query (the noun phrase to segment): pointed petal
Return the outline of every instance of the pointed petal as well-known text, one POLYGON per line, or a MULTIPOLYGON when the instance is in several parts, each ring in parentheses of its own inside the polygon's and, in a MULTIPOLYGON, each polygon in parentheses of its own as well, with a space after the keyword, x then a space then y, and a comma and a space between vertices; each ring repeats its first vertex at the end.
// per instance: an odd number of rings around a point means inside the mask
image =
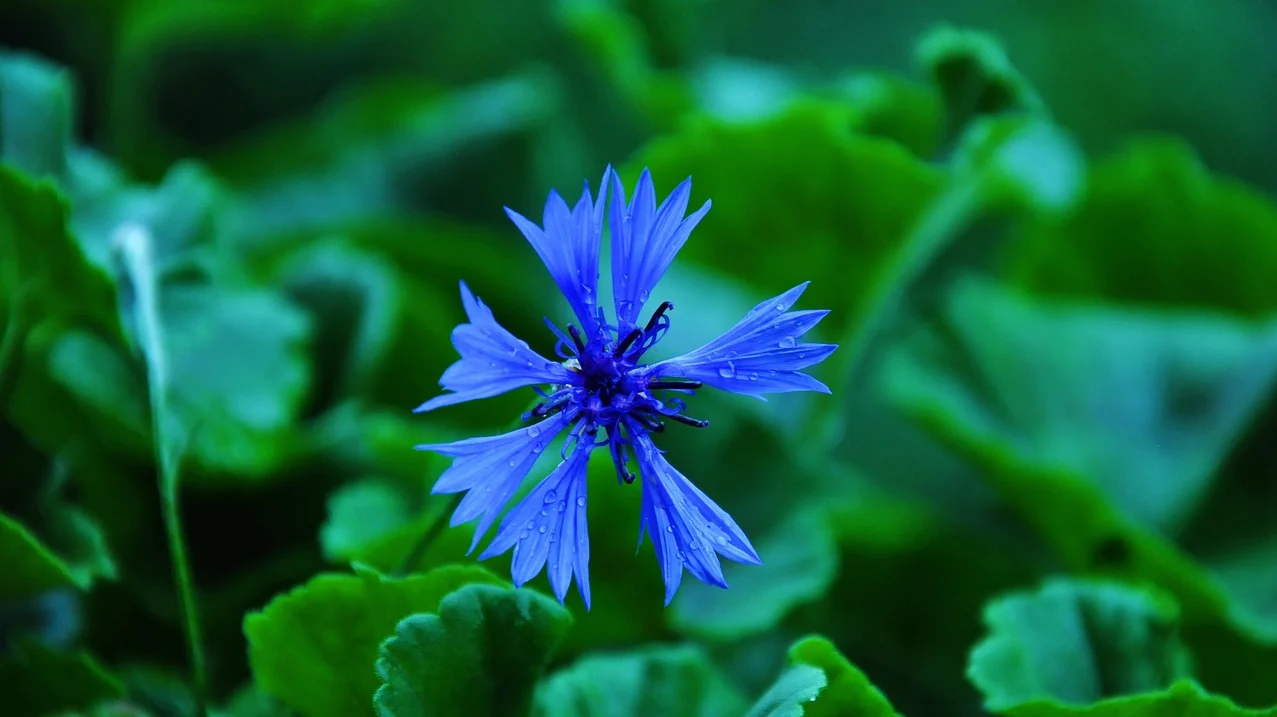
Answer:
POLYGON ((738 562, 760 564, 760 559, 747 537, 731 517, 668 462, 646 433, 635 431, 634 450, 642 477, 642 527, 652 539, 666 585, 666 605, 672 600, 680 583, 682 569, 687 568, 695 577, 709 584, 727 588, 717 554, 738 562))
POLYGON ((572 209, 555 190, 550 192, 544 209, 542 228, 507 207, 505 212, 529 241, 572 308, 587 335, 595 337, 601 329, 598 317, 597 293, 599 270, 599 258, 607 183, 612 171, 610 165, 605 171, 597 201, 593 200, 587 182, 580 198, 572 209))
POLYGON ((591 605, 588 574, 589 546, 586 516, 587 465, 593 445, 580 445, 504 517, 496 536, 479 558, 486 559, 513 549, 511 576, 515 585, 520 586, 534 578, 548 562, 548 575, 556 597, 563 603, 573 575, 577 578, 578 589, 587 608, 591 605))
POLYGON ((440 379, 440 385, 450 392, 427 401, 416 408, 414 412, 426 412, 445 406, 498 395, 515 389, 534 385, 564 383, 567 379, 567 371, 560 365, 546 359, 497 323, 490 309, 472 293, 463 281, 460 286, 464 307, 470 322, 456 327, 452 334, 452 341, 461 358, 446 369, 440 379))
POLYGON ((624 189, 617 174, 612 174, 612 194, 611 217, 613 291, 618 323, 622 334, 636 323, 645 302, 695 227, 711 207, 709 200, 693 214, 685 218, 691 190, 691 178, 684 180, 657 208, 655 204, 655 189, 649 172, 645 169, 639 179, 634 196, 628 208, 624 204, 624 189))
POLYGON ((716 339, 693 351, 648 367, 645 372, 649 377, 664 376, 687 378, 724 390, 747 395, 801 391, 830 392, 824 383, 800 371, 824 360, 838 347, 831 344, 799 343, 798 338, 810 331, 829 311, 789 311, 808 285, 804 283, 751 309, 737 324, 716 339))
POLYGON ((440 475, 431 492, 437 495, 468 491, 452 516, 451 525, 455 526, 479 518, 470 551, 474 549, 526 477, 544 449, 575 417, 575 411, 558 414, 539 423, 498 436, 468 439, 446 444, 423 444, 415 448, 454 457, 452 465, 440 475))

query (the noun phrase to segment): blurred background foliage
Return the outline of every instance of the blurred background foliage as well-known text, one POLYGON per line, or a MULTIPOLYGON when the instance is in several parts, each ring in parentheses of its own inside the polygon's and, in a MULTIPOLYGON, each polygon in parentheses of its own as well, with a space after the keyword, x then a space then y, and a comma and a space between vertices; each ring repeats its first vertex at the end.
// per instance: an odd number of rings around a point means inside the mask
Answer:
MULTIPOLYGON (((552 345, 540 317, 564 317, 564 302, 500 207, 536 216, 550 187, 568 193, 612 162, 630 183, 647 166, 664 193, 687 175, 714 207, 656 293, 679 305, 665 355, 706 341, 763 298, 810 279, 804 307, 834 310, 818 332, 843 348, 815 371, 834 396, 782 396, 765 404, 704 393, 695 406, 713 428, 665 435, 671 460, 736 517, 756 543, 765 565, 727 568, 728 592, 688 582, 667 610, 650 547, 633 554, 639 497, 599 465, 591 481, 593 612, 568 599, 572 620, 519 592, 540 632, 519 639, 559 641, 531 708, 545 715, 1053 714, 1234 715, 1277 705, 1277 350, 1277 6, 1267 0, 842 2, 737 0, 520 0, 429 3, 406 0, 53 0, 0 2, 0 351, 0 566, 0 695, 7 714, 188 714, 194 708, 161 511, 136 283, 114 246, 122 225, 150 230, 169 375, 167 421, 183 449, 182 510, 206 636, 212 702, 227 715, 371 715, 378 642, 392 668, 431 628, 470 646, 486 638, 448 628, 450 610, 497 599, 491 574, 465 567, 471 527, 448 529, 409 565, 413 545, 448 504, 427 491, 447 462, 412 445, 503 430, 530 397, 519 394, 413 417, 455 355, 448 334, 462 316, 456 282, 465 278, 507 327, 546 354, 552 345), (439 625, 401 618, 438 611, 439 625)), ((494 706, 404 707, 394 696, 437 689, 390 669, 381 714, 480 714, 494 706)), ((530 691, 537 678, 473 656, 484 679, 530 691)), ((517 629, 492 618, 492 638, 515 640, 517 629)), ((484 565, 506 576, 508 557, 484 565)))

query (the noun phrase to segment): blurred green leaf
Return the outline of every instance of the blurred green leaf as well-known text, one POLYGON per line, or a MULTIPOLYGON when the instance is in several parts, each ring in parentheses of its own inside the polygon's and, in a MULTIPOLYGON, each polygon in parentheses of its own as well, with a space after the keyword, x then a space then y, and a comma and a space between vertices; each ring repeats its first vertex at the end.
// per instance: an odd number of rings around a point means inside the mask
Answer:
POLYGON ((61 558, 56 555, 20 523, 8 516, 0 513, 0 564, 5 566, 0 583, 0 599, 7 600, 33 596, 52 589, 70 586, 87 587, 88 582, 61 558))
POLYGON ((473 584, 444 597, 436 614, 417 614, 404 619, 382 646, 376 669, 383 682, 373 699, 380 717, 469 717, 473 715, 528 715, 536 683, 554 648, 573 623, 570 613, 552 600, 534 591, 473 584))
POLYGON ((1036 92, 1013 66, 1000 44, 988 33, 945 26, 941 26, 929 31, 916 48, 916 59, 939 88, 946 106, 951 134, 955 135, 974 118, 983 115, 1022 111, 1038 114, 1046 111, 1036 92))
POLYGON ((249 644, 249 659, 257 685, 307 717, 348 717, 373 713, 372 696, 378 685, 374 665, 379 644, 395 632, 395 625, 408 615, 437 611, 444 596, 470 583, 501 584, 498 578, 478 567, 449 566, 401 579, 388 578, 368 568, 356 567, 355 575, 324 573, 245 618, 243 628, 249 644))
POLYGON ((61 179, 66 172, 68 147, 71 141, 74 97, 70 79, 63 69, 29 54, 0 51, 0 161, 35 177, 61 179))
POLYGON ((1190 518, 1229 450, 1277 379, 1277 329, 1208 316, 1169 316, 1087 306, 1037 305, 1012 292, 972 282, 953 294, 937 333, 925 334, 892 358, 885 387, 894 400, 950 444, 986 468, 991 483, 1056 550, 1072 569, 1113 572, 1153 582, 1176 594, 1190 623, 1223 619, 1261 639, 1272 640, 1277 626, 1267 600, 1246 601, 1246 594, 1228 592, 1164 538, 1190 518))
POLYGON ((60 652, 33 641, 23 641, 18 645, 16 655, 0 661, 0 684, 4 685, 4 714, 8 717, 42 717, 63 711, 89 708, 100 702, 123 697, 123 688, 119 680, 112 676, 95 660, 85 652, 60 652))
POLYGON ((814 508, 793 513, 780 525, 757 542, 757 550, 763 562, 761 566, 730 563, 723 566, 725 578, 730 586, 727 591, 697 581, 684 586, 671 608, 670 624, 682 633, 720 641, 729 641, 764 632, 777 626, 792 608, 815 601, 827 592, 838 570, 838 545, 825 513, 814 508))
POLYGON ((326 559, 333 563, 358 559, 359 551, 371 542, 412 522, 411 510, 400 486, 389 480, 373 478, 366 478, 344 485, 329 497, 329 518, 321 528, 320 541, 326 559))
POLYGON ((533 714, 539 717, 644 717, 648 715, 667 717, 739 717, 745 711, 746 701, 719 672, 702 650, 689 646, 653 646, 626 653, 590 655, 543 681, 538 690, 533 714))
POLYGON ((814 704, 828 683, 828 678, 820 668, 805 664, 797 664, 786 669, 772 686, 755 704, 747 714, 747 717, 803 717, 807 705, 814 704))
POLYGON ((1144 139, 1090 168, 1083 200, 1063 218, 1044 216, 1027 226, 1008 246, 1004 258, 1006 275, 1034 292, 1054 296, 1181 309, 1221 310, 1259 318, 1277 310, 1277 207, 1258 193, 1229 180, 1212 176, 1183 142, 1167 139, 1144 139))
POLYGON ((856 130, 865 134, 890 138, 908 148, 919 157, 929 157, 939 146, 944 120, 941 98, 934 88, 886 72, 858 70, 838 78, 832 89, 833 96, 846 102, 855 112, 854 126, 856 130))
POLYGON ((263 290, 177 285, 164 289, 160 309, 166 337, 172 384, 172 408, 185 430, 193 458, 208 469, 247 478, 265 476, 289 456, 294 445, 289 441, 311 385, 310 368, 305 351, 312 327, 306 315, 277 294, 263 290))
POLYGON ((835 336, 857 319, 894 256, 904 248, 900 240, 940 188, 942 175, 887 139, 854 135, 841 114, 820 103, 800 102, 781 114, 755 123, 733 124, 706 118, 689 121, 681 131, 655 140, 639 152, 623 174, 632 181, 644 165, 650 168, 662 193, 690 175, 694 178, 694 205, 712 196, 716 205, 681 252, 680 259, 743 278, 770 297, 808 279, 813 282, 801 301, 810 308, 833 307, 825 332, 835 336))
POLYGON ((1110 697, 1165 689, 1190 673, 1191 660, 1177 633, 1178 608, 1169 596, 1110 583, 1057 580, 1047 582, 1039 591, 1005 596, 987 605, 984 617, 991 634, 972 650, 968 675, 984 696, 986 709, 999 713, 1019 705, 1044 699, 1072 705, 1085 705, 1110 697))
POLYGON ((1209 694, 1191 680, 1180 680, 1164 691, 1108 699, 1083 707, 1061 704, 1050 701, 1036 701, 1017 705, 1001 711, 1000 714, 1018 717, 1178 717, 1186 715, 1194 717, 1270 717, 1277 714, 1277 707, 1266 709, 1244 709, 1223 696, 1209 694))

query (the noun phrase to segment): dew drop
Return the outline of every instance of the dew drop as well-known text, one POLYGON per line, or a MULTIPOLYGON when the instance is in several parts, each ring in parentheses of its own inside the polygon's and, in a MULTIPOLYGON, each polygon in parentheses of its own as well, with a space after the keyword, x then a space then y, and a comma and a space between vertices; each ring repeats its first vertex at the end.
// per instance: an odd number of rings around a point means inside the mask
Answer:
MULTIPOLYGON (((555 542, 557 539, 557 533, 553 532, 549 532, 549 542, 555 542)), ((557 561, 555 567, 557 568, 557 561)))
POLYGON ((679 551, 678 553, 678 557, 681 561, 685 561, 686 559, 686 555, 683 551, 679 551))
POLYGON ((497 362, 491 359, 488 363, 489 368, 496 368, 497 366, 497 362))
POLYGON ((771 377, 775 377, 778 373, 774 370, 769 370, 768 372, 768 376, 771 377))
POLYGON ((533 363, 531 359, 527 359, 525 363, 526 368, 531 369, 533 368, 533 363))
POLYGON ((517 356, 519 352, 519 350, 517 346, 515 347, 510 349, 509 354, 510 357, 513 358, 517 356))
POLYGON ((539 440, 533 444, 532 449, 532 454, 539 454, 543 449, 543 445, 539 440))
POLYGON ((727 536, 723 534, 716 535, 716 542, 721 545, 728 545, 729 541, 727 536))
POLYGON ((541 432, 540 427, 536 425, 532 425, 525 429, 525 434, 529 437, 534 437, 538 436, 541 432))
POLYGON ((723 378, 731 378, 735 377, 736 373, 734 362, 728 361, 726 365, 719 368, 718 373, 723 378))
POLYGON ((666 531, 671 534, 675 531, 671 523, 670 525, 667 525, 666 531))
POLYGON ((512 458, 508 463, 509 467, 513 467, 512 468, 517 466, 519 462, 516 458, 512 458))
POLYGON ((751 381, 756 381, 760 378, 759 377, 757 372, 750 372, 747 377, 751 381))
POLYGON ((520 534, 520 540, 524 540, 528 538, 529 534, 529 530, 523 530, 520 534))
POLYGON ((547 533, 547 527, 548 526, 542 525, 538 527, 538 533, 543 534, 547 533))
POLYGON ((549 490, 546 494, 544 500, 545 503, 550 503, 554 502, 557 498, 557 493, 553 490, 549 490))
POLYGON ((579 497, 576 499, 576 503, 578 507, 585 507, 586 502, 584 497, 579 497))
POLYGON ((535 522, 531 520, 528 520, 526 524, 526 528, 530 530, 531 529, 535 527, 535 522))
POLYGON ((776 303, 776 310, 779 312, 784 312, 788 308, 787 305, 782 302, 776 303))
POLYGON ((650 296, 648 291, 641 291, 637 297, 640 304, 647 302, 650 296))
POLYGON ((794 347, 797 343, 795 337, 791 336, 787 336, 780 340, 779 345, 780 348, 790 348, 794 347))
POLYGON ((546 517, 548 517, 549 513, 548 509, 542 509, 541 512, 541 516, 546 517))
POLYGON ((563 512, 567 506, 566 501, 560 501, 557 506, 558 512, 563 512))
POLYGON ((806 352, 800 352, 797 354, 797 358, 802 359, 806 357, 806 352))

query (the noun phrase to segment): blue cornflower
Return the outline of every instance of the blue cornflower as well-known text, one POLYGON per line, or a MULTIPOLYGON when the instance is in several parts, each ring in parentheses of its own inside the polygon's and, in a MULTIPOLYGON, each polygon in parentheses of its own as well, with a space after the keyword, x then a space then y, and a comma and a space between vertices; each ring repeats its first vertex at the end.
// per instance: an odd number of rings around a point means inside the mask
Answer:
POLYGON ((806 282, 755 307, 722 336, 687 354, 648 365, 641 359, 670 329, 671 302, 660 303, 645 322, 639 318, 650 293, 710 206, 710 201, 686 217, 692 180, 684 180, 658 208, 651 176, 645 169, 628 206, 619 177, 608 167, 597 200, 592 199, 588 182, 574 208, 552 190, 544 207, 543 228, 507 208, 507 213, 541 258, 580 322, 562 331, 547 319, 560 361, 547 360, 496 322, 491 311, 462 283, 460 292, 469 323, 457 326, 451 337, 461 357, 444 372, 439 384, 450 392, 421 404, 417 413, 532 386, 543 400, 522 418, 530 425, 502 435, 418 447, 455 458, 433 488, 435 494, 467 492, 450 520, 453 526, 478 519, 472 552, 518 489, 547 444, 566 432, 559 465, 507 514, 480 560, 513 550, 512 579, 519 586, 535 577, 547 563, 551 586, 562 603, 574 574, 584 603, 589 608, 586 466, 593 450, 605 447, 614 463, 619 482, 629 484, 642 475, 640 545, 645 532, 652 539, 666 587, 666 605, 674 598, 685 567, 701 581, 726 588, 718 555, 743 563, 760 564, 759 556, 735 521, 666 460, 651 438, 671 421, 700 428, 708 422, 684 415, 685 404, 677 395, 691 395, 704 385, 746 395, 799 391, 830 392, 824 384, 800 371, 825 359, 837 346, 799 342, 829 311, 789 311, 807 287, 806 282), (610 322, 598 298, 599 257, 609 179, 614 319, 610 322))

